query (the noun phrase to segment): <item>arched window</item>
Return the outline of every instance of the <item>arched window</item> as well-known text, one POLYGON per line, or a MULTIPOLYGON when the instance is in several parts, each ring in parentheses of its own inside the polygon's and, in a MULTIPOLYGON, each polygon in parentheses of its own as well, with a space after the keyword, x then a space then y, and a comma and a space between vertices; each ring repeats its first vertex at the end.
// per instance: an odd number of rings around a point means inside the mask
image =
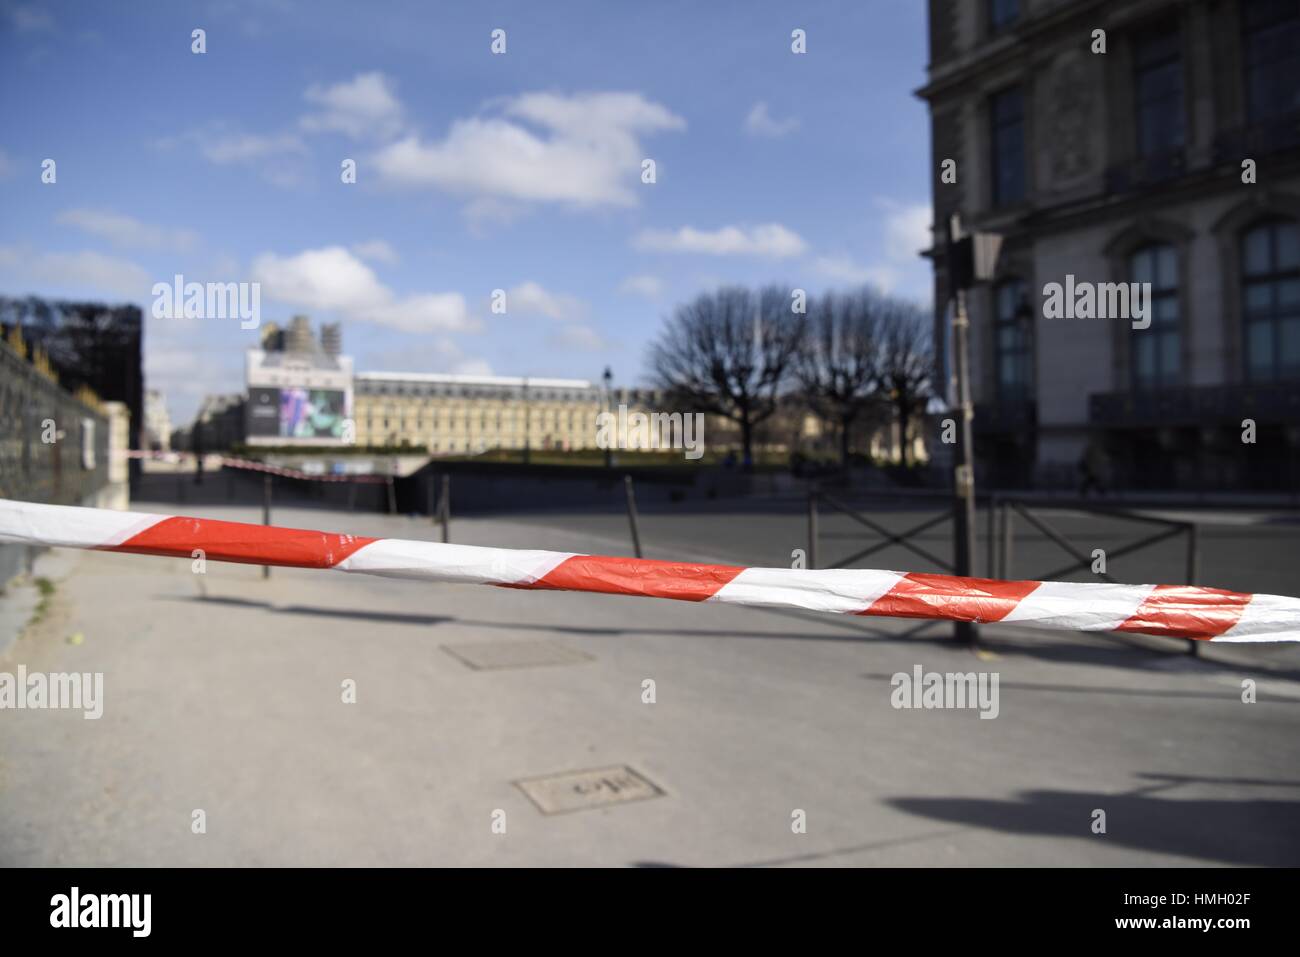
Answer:
POLYGON ((1129 266, 1131 282, 1149 285, 1151 291, 1149 303, 1149 327, 1132 329, 1132 369, 1134 390, 1142 391, 1174 386, 1181 382, 1181 352, 1182 348, 1179 297, 1178 255, 1175 246, 1165 243, 1143 246, 1130 256, 1129 266))
POLYGON ((1019 277, 1000 281, 994 288, 995 366, 996 392, 999 402, 1024 401, 1032 396, 1032 316, 1026 304, 1024 283, 1019 277))
POLYGON ((1300 225, 1293 221, 1273 220, 1255 226, 1243 234, 1241 244, 1243 304, 1242 308, 1246 374, 1249 381, 1271 381, 1300 378, 1300 225))

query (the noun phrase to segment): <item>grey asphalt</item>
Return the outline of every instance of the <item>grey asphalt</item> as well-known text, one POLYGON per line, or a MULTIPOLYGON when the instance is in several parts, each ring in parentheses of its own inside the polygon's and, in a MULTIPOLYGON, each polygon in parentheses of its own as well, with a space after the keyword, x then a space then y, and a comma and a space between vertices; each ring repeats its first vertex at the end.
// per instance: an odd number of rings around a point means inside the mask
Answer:
MULTIPOLYGON (((1213 662, 1179 655, 1180 643, 985 627, 981 656, 951 643, 946 627, 629 598, 400 582, 314 571, 210 564, 197 576, 186 560, 59 550, 41 557, 37 571, 58 582, 48 614, 0 657, 0 670, 104 672, 105 715, 97 722, 70 711, 0 711, 0 865, 1075 865, 1300 864, 1300 661, 1293 647, 1216 648, 1213 662), (650 799, 546 816, 514 782, 546 775, 627 765, 664 792, 650 799), (1000 680, 1000 716, 982 721, 973 710, 894 710, 889 676, 920 664, 926 671, 996 671, 1000 680), (474 670, 465 658, 547 653, 567 650, 568 663, 474 670), (1257 703, 1242 703, 1242 679, 1257 681, 1257 703), (206 812, 207 833, 191 833, 193 810, 206 812), (341 683, 356 681, 357 703, 342 703, 341 683), (655 680, 656 703, 642 703, 643 680, 655 680), (806 833, 791 832, 794 811, 806 812, 806 833), (1092 833, 1095 810, 1106 812, 1106 833, 1092 833)), ((646 514, 642 530, 649 556, 787 565, 804 536, 801 515, 646 514)), ((555 514, 455 520, 452 540, 466 543, 626 554, 626 519, 616 514, 555 514)), ((1205 534, 1204 583, 1296 594, 1293 532, 1284 526, 1225 526, 1205 534)), ((278 508, 276 524, 415 538, 434 537, 426 521, 354 513, 278 508)), ((823 522, 826 560, 859 546, 849 524, 823 522)), ((189 513, 257 521, 253 508, 193 505, 189 513)), ((1027 577, 1042 556, 1030 537, 1016 545, 1027 577)), ((897 549, 870 564, 915 569, 897 549)), ((1083 531, 1120 540, 1119 532, 1083 518, 1083 531)), ((913 516, 891 513, 880 520, 903 527, 913 516)), ((1175 553, 1147 560, 1177 566, 1175 553)))

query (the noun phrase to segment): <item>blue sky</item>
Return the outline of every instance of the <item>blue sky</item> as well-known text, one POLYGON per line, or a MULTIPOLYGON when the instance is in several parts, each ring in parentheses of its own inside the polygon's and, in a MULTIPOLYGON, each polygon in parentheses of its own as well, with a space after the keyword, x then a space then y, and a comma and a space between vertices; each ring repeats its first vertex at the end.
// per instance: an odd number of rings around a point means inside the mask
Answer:
MULTIPOLYGON (((924 80, 925 30, 922 0, 735 2, 524 0, 520 2, 244 2, 0 2, 0 293, 88 296, 152 306, 151 286, 180 272, 188 282, 259 281, 264 323, 304 312, 319 320, 339 319, 358 370, 429 371, 597 378, 608 364, 621 385, 643 380, 645 348, 674 304, 722 283, 782 281, 814 291, 871 281, 921 301, 930 299, 928 269, 914 253, 927 242, 928 134, 924 105, 910 94, 924 80), (791 53, 791 30, 806 30, 807 54, 791 53), (357 183, 341 183, 340 163, 356 160, 357 183), (57 183, 41 183, 41 162, 57 162, 57 183), (190 52, 195 28, 206 30, 206 54, 190 52), (504 316, 489 309, 494 289, 506 290, 504 316), (491 32, 505 29, 505 54, 491 53, 491 32), (655 160, 657 182, 642 183, 642 160, 655 160)), ((165 391, 174 420, 187 421, 204 392, 241 390, 243 353, 259 335, 230 319, 146 319, 146 384, 165 391)))

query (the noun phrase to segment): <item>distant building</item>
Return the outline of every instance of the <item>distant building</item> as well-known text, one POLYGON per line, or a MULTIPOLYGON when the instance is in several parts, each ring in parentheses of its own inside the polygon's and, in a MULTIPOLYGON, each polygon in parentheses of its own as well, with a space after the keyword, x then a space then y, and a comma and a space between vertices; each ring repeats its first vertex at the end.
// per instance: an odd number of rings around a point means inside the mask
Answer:
MULTIPOLYGON (((969 296, 977 481, 987 485, 1078 484, 1084 467, 1126 487, 1293 488, 1300 479, 1300 3, 1291 0, 929 0, 929 80, 918 93, 930 105, 934 220, 940 228, 957 211, 965 226, 1005 236, 997 279, 969 296), (1044 294, 1051 283, 1081 289, 1109 283, 1150 283, 1151 326, 1136 329, 1127 318, 1044 318, 1044 294), (1254 445, 1241 441, 1247 420, 1256 426, 1254 445), (1093 52, 1102 29, 1106 52, 1093 52)), ((944 343, 950 294, 943 245, 934 248, 937 343, 944 343)))
POLYGON ((148 450, 165 451, 170 449, 172 427, 164 394, 157 390, 147 390, 145 394, 144 411, 144 430, 143 447, 148 450))
MULTIPOLYGON (((18 325, 25 341, 46 355, 61 387, 72 393, 88 388, 100 401, 124 403, 129 413, 130 448, 140 448, 144 417, 142 355, 142 311, 134 305, 111 306, 103 303, 55 300, 30 296, 23 298, 0 297, 0 336, 18 325)), ((133 476, 139 472, 137 463, 131 466, 133 476)))
POLYGON ((413 446, 436 454, 477 453, 493 449, 573 450, 596 448, 597 416, 603 409, 603 389, 586 380, 384 372, 368 372, 355 375, 357 444, 368 446, 413 446))
POLYGON ((295 315, 286 331, 269 322, 263 327, 262 348, 246 353, 246 383, 248 389, 244 428, 249 445, 310 445, 326 447, 354 444, 356 437, 352 423, 353 379, 352 358, 340 354, 341 338, 338 324, 323 326, 321 340, 315 339, 309 318, 295 315))
POLYGON ((188 450, 199 452, 223 452, 245 442, 245 397, 240 394, 210 394, 203 398, 194 421, 189 430, 188 450))

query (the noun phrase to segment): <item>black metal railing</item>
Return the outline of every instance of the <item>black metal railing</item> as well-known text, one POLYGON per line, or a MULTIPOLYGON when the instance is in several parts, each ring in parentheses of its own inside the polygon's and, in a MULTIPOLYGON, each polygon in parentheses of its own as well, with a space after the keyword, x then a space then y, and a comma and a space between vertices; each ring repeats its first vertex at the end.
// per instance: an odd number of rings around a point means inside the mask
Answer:
POLYGON ((56 504, 80 504, 107 484, 109 471, 109 424, 106 416, 85 404, 38 371, 6 343, 0 341, 0 498, 56 504))

